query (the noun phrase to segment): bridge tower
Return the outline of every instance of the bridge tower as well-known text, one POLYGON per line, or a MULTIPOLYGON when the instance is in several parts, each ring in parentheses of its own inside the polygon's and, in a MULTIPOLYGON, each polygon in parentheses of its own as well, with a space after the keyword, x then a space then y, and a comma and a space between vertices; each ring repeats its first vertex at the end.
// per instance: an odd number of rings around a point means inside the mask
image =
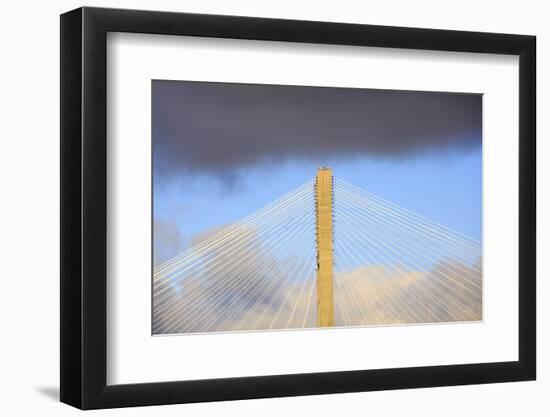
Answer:
POLYGON ((317 254, 317 323, 318 327, 330 327, 334 326, 334 300, 333 277, 333 216, 332 212, 333 206, 333 181, 332 170, 327 167, 322 167, 317 170, 315 186, 316 214, 316 232, 317 254))

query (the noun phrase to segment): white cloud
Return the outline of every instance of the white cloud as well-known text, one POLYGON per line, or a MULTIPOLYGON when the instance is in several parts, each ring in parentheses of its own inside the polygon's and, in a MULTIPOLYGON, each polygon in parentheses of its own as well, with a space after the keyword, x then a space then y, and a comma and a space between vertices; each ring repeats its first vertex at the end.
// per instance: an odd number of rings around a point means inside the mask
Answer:
MULTIPOLYGON (((168 299, 174 308, 168 308, 154 315, 155 326, 160 333, 255 330, 316 327, 316 284, 314 272, 295 280, 288 276, 279 283, 277 278, 283 274, 274 256, 255 249, 256 241, 252 232, 247 245, 239 255, 239 267, 223 269, 199 269, 185 277, 182 284, 172 287, 168 299)), ((411 271, 379 265, 366 265, 347 271, 337 271, 334 276, 335 300, 335 326, 386 325, 408 323, 423 323, 461 321, 476 321, 482 319, 481 274, 481 260, 475 265, 469 266, 459 262, 450 260, 436 264, 430 271, 411 271)), ((210 255, 214 260, 236 255, 220 253, 210 255)))
POLYGON ((154 251, 154 264, 157 265, 166 260, 171 258, 184 250, 184 246, 183 237, 175 221, 171 220, 154 219, 153 227, 154 251))

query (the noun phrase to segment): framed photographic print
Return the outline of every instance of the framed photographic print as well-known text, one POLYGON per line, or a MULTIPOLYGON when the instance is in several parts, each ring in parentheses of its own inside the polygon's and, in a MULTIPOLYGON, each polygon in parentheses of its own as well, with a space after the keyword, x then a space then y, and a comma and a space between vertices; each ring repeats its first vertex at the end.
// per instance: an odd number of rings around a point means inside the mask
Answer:
POLYGON ((536 376, 535 38, 531 36, 82 7, 61 16, 61 401, 85 409, 531 380, 536 376))

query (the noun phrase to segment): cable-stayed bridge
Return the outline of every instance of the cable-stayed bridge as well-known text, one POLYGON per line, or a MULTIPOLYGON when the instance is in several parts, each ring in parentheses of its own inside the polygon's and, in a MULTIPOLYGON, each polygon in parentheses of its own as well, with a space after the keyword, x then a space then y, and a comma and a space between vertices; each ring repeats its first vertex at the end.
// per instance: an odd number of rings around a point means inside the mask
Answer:
POLYGON ((321 168, 314 179, 245 218, 211 235, 179 255, 155 267, 153 279, 153 334, 165 334, 344 326, 354 326, 482 320, 482 254, 479 242, 334 177, 330 168, 321 168))

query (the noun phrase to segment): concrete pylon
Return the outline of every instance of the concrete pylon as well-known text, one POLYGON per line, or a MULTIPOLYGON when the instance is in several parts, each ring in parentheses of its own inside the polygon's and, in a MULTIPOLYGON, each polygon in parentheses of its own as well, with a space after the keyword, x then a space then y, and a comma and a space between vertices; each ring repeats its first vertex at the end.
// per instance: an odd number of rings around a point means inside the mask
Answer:
POLYGON ((333 277, 333 217, 332 213, 333 205, 333 192, 332 169, 323 167, 318 169, 316 176, 315 192, 316 194, 316 228, 317 250, 317 323, 318 327, 330 327, 334 326, 334 300, 333 277))

